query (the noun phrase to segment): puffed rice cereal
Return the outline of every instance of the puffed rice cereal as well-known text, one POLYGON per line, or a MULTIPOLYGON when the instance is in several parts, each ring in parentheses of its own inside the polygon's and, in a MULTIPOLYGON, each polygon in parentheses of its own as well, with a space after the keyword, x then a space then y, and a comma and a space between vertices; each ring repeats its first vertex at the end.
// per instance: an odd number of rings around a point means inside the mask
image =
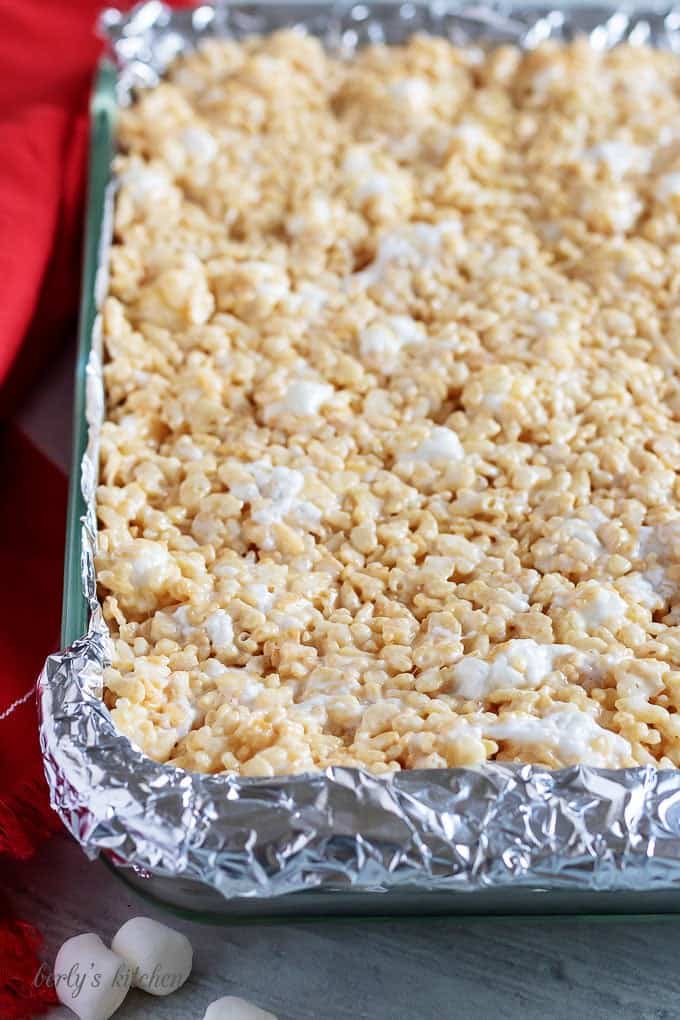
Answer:
POLYGON ((534 51, 459 49, 442 39, 416 35, 406 46, 370 46, 349 62, 325 54, 319 42, 295 31, 240 42, 213 42, 180 60, 160 86, 144 91, 120 119, 119 186, 104 324, 108 412, 101 439, 98 581, 113 644, 105 698, 117 726, 150 757, 193 770, 268 777, 345 764, 376 772, 472 765, 490 760, 617 767, 680 764, 680 424, 680 61, 673 53, 623 46, 603 54, 583 43, 542 45, 534 51))

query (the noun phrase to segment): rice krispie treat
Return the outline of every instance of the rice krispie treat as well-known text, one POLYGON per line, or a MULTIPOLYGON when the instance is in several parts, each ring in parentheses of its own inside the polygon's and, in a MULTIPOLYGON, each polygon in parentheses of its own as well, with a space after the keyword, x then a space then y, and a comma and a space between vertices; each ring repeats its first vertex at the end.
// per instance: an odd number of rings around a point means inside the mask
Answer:
POLYGON ((596 52, 583 42, 534 50, 457 48, 440 38, 416 37, 402 47, 372 46, 348 62, 326 55, 316 40, 291 31, 243 43, 213 42, 177 63, 168 78, 121 114, 115 237, 104 320, 108 417, 102 431, 98 579, 113 646, 105 697, 117 726, 151 757, 194 770, 269 777, 340 764, 386 773, 401 769, 475 765, 490 760, 615 767, 680 764, 680 511, 678 507, 680 308, 680 65, 677 56, 643 47, 596 52))

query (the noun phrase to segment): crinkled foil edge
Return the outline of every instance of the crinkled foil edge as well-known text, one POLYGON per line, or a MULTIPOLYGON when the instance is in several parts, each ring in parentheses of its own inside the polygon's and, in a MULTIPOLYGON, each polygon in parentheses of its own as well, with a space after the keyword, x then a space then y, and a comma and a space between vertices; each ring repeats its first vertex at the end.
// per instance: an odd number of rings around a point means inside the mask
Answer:
MULTIPOLYGON (((553 772, 537 767, 489 763, 477 769, 405 771, 381 780, 361 770, 330 768, 318 774, 263 780, 189 773, 148 759, 117 731, 100 697, 109 636, 97 601, 93 557, 96 536, 95 497, 98 435, 104 404, 98 319, 87 374, 88 447, 79 471, 87 511, 82 523, 83 588, 90 608, 89 632, 65 651, 48 658, 38 684, 42 747, 53 807, 90 858, 104 852, 140 872, 194 880, 218 890, 225 897, 269 898, 308 889, 384 892, 398 887, 466 892, 519 885, 536 889, 645 890, 680 885, 680 772, 645 768, 615 771, 576 767, 553 772)), ((603 6, 565 8, 394 3, 332 7, 321 4, 231 6, 219 3, 176 12, 153 0, 126 14, 107 9, 100 20, 118 69, 118 101, 125 105, 135 90, 155 85, 174 56, 215 35, 241 36, 294 24, 322 37, 331 50, 347 55, 367 41, 399 42, 416 29, 442 34, 456 42, 517 43, 528 49, 547 37, 566 39, 585 33, 594 47, 606 48, 624 40, 680 49, 680 12, 603 6)), ((99 303, 105 288, 106 249, 110 235, 105 229, 97 285, 99 303)))

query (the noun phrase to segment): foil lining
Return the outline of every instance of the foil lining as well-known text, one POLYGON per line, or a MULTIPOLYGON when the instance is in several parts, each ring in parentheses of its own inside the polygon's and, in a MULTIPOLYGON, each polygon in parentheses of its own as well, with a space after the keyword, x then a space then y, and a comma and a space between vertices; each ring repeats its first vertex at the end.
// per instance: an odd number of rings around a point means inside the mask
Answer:
MULTIPOLYGON (((616 771, 577 767, 552 772, 539 767, 489 763, 477 769, 406 771, 379 779, 363 771, 337 767, 321 773, 272 780, 200 775, 150 761, 116 730, 100 695, 109 639, 97 599, 93 557, 96 534, 95 497, 98 435, 104 408, 98 319, 87 372, 88 448, 78 470, 87 511, 82 521, 82 583, 90 614, 89 632, 63 652, 49 657, 38 683, 42 747, 53 807, 90 858, 103 852, 139 873, 194 880, 225 896, 265 899, 304 890, 385 892, 399 888, 466 892, 522 886, 529 889, 648 890, 680 886, 680 772, 645 768, 616 771)), ((364 42, 400 42, 415 30, 445 35, 454 42, 487 45, 512 42, 529 49, 549 37, 567 40, 585 33, 594 47, 607 48, 624 41, 680 49, 680 11, 613 7, 464 6, 444 3, 383 3, 336 7, 318 3, 238 6, 218 3, 176 12, 153 0, 128 13, 107 9, 100 21, 118 68, 117 97, 125 105, 137 89, 156 85, 172 58, 212 36, 238 37, 294 24, 321 37, 330 50, 348 56, 364 42)), ((110 228, 104 229, 95 300, 102 302, 110 228)))

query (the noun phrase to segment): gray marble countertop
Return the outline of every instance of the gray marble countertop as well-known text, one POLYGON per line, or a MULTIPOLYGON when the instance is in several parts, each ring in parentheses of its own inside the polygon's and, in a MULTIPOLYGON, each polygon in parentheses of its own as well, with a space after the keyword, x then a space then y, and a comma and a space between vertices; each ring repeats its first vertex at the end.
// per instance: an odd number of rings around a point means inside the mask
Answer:
MULTIPOLYGON (((130 994, 116 1017, 122 1020, 201 1020, 207 1003, 223 995, 240 995, 275 1013, 279 1020, 491 1020, 507 1016, 533 1020, 673 1020, 680 1017, 680 995, 675 974, 680 933, 680 916, 656 920, 627 918, 612 920, 479 918, 472 920, 438 918, 373 920, 327 919, 280 923, 256 921, 214 927, 181 920, 152 908, 98 862, 89 862, 69 837, 58 835, 33 862, 12 866, 8 877, 12 898, 21 916, 36 922, 45 933, 44 960, 51 965, 63 940, 82 931, 95 931, 108 941, 124 921, 140 914, 159 918, 185 932, 194 946, 194 971, 187 985, 167 999, 154 999, 137 991, 130 994)), ((51 1010, 48 1020, 67 1020, 74 1015, 62 1008, 51 1010)))

